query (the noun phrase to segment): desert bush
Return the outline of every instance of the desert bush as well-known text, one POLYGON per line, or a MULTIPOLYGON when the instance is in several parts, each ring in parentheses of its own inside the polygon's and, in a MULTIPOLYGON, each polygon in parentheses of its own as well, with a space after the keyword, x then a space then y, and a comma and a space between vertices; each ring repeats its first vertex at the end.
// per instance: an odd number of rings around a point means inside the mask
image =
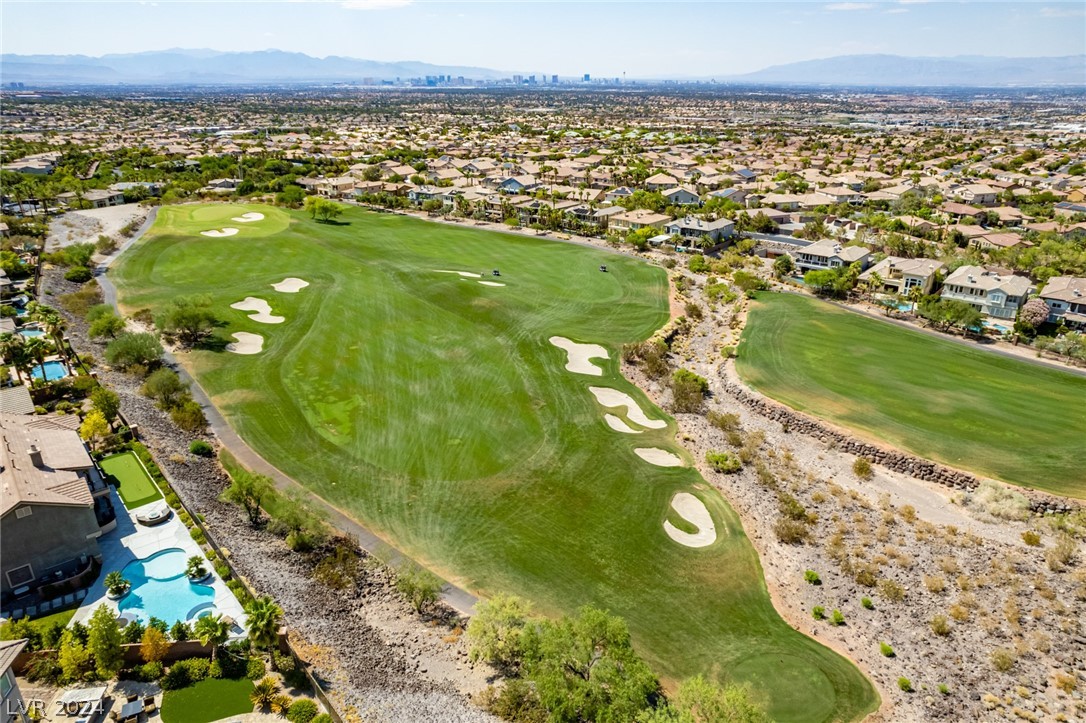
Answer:
POLYGON ((903 677, 899 677, 898 682, 898 688, 904 692, 912 692, 913 688, 911 683, 908 678, 903 677))
POLYGON ((885 599, 891 602, 900 602, 905 596, 905 590, 899 583, 891 579, 880 579, 877 584, 877 589, 880 595, 885 599))
POLYGON ((706 451, 706 461, 713 470, 720 473, 729 474, 734 474, 742 469, 742 463, 737 456, 729 452, 706 451))
POLYGON ((951 628, 947 616, 939 614, 933 617, 930 622, 930 627, 933 633, 940 636, 946 636, 950 634, 951 628))
POLYGON ((1055 683, 1056 687, 1065 693, 1070 694, 1074 692, 1077 688, 1077 681, 1074 675, 1058 672, 1055 676, 1055 683))
POLYGON ((981 483, 975 491, 968 496, 967 503, 970 507, 984 512, 996 518, 1014 520, 1023 520, 1029 516, 1029 500, 1022 494, 997 483, 989 481, 981 483))
POLYGON ((190 432, 198 432, 204 430, 207 426, 207 419, 200 404, 190 398, 181 405, 170 410, 170 416, 175 425, 184 430, 190 432))
POLYGON ((802 522, 784 517, 780 517, 774 525, 774 533, 779 541, 786 544, 798 544, 806 542, 810 536, 810 531, 808 525, 802 522))
POLYGON ((68 281, 76 283, 84 283, 88 281, 94 276, 90 269, 83 266, 76 266, 71 268, 64 274, 64 278, 68 281))
POLYGON ((679 368, 673 372, 670 383, 673 397, 672 402, 673 411, 680 413, 696 413, 701 410, 705 396, 708 392, 708 383, 706 379, 688 370, 679 368))
POLYGON ((706 416, 707 421, 713 426, 722 431, 736 431, 740 429, 740 420, 738 414, 716 412, 715 410, 709 412, 706 416))
POLYGON ((846 619, 839 609, 833 609, 831 616, 831 623, 835 626, 839 626, 844 625, 846 619))
POLYGON ((203 440, 194 440, 189 446, 190 453, 198 456, 209 457, 213 455, 214 449, 210 444, 203 440))
POLYGON ((814 585, 820 585, 821 581, 820 577, 817 572, 809 569, 804 572, 804 578, 807 583, 814 585))
POLYGON ((1077 544, 1074 538, 1069 534, 1065 532, 1061 532, 1058 536, 1054 545, 1047 549, 1045 553, 1045 559, 1049 569, 1055 572, 1061 571, 1072 562, 1075 556, 1077 548, 1077 544))
POLYGON ((1007 672, 1013 668, 1017 659, 1015 654, 1012 650, 1005 648, 996 648, 990 655, 990 661, 994 669, 1000 672, 1007 672))
POLYGON ((1021 538, 1026 545, 1033 547, 1041 546, 1041 538, 1040 534, 1032 530, 1028 530, 1022 533, 1021 538))
POLYGON ((923 577, 923 582, 925 587, 929 592, 936 593, 942 593, 946 588, 946 580, 941 576, 925 575, 923 577))
POLYGON ((817 620, 821 620, 825 618, 825 610, 823 606, 817 605, 812 608, 812 617, 817 620))
POLYGON ((869 610, 873 610, 875 606, 871 598, 867 597, 863 597, 861 600, 862 607, 869 610))
POLYGON ((871 479, 873 475, 873 469, 870 461, 863 457, 858 457, 853 463, 852 468, 855 475, 860 479, 867 480, 871 479))
POLYGON ((404 566, 396 572, 395 585, 397 590, 414 608, 417 612, 438 599, 441 588, 441 581, 431 573, 414 564, 404 566))

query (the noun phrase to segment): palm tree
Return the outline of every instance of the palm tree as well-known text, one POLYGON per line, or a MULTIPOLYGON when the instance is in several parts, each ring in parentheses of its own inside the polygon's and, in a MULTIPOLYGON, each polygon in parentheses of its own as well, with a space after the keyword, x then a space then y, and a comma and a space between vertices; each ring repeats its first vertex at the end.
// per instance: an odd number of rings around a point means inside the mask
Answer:
POLYGON ((270 676, 267 676, 254 684, 254 688, 250 695, 250 699, 253 704, 263 709, 269 708, 276 696, 278 691, 278 686, 275 679, 270 676))
POLYGON ((225 621, 222 615, 210 614, 198 619, 194 627, 194 634, 201 644, 211 647, 211 661, 215 662, 218 647, 227 641, 230 633, 230 624, 225 621))
POLYGON ((66 346, 64 342, 64 332, 66 328, 66 323, 60 315, 50 310, 48 312, 41 315, 41 322, 46 333, 53 339, 56 350, 67 360, 66 346))
POLYGON ((46 382, 46 376, 44 364, 48 349, 46 342, 40 337, 32 337, 25 342, 24 346, 27 356, 37 362, 40 367, 42 380, 46 382))
POLYGON ((0 334, 0 355, 6 362, 11 364, 15 371, 18 381, 22 382, 22 372, 26 370, 29 357, 26 353, 23 335, 8 333, 0 334))
MULTIPOLYGON (((263 596, 250 602, 246 609, 248 617, 247 626, 250 639, 256 647, 267 649, 271 653, 278 643, 278 634, 282 619, 283 611, 273 600, 270 596, 263 596)), ((275 656, 271 654, 271 670, 276 671, 275 656)))

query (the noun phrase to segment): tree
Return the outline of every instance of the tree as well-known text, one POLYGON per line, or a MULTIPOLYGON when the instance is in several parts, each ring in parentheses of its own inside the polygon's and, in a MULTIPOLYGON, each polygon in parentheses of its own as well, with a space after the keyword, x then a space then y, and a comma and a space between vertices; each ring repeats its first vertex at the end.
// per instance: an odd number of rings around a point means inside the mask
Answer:
POLYGON ((576 618, 540 622, 527 633, 526 677, 534 684, 540 701, 550 713, 552 721, 631 721, 659 694, 659 684, 648 666, 634 652, 625 621, 597 608, 583 607, 576 618))
POLYGON ((701 409, 704 398, 708 391, 708 383, 706 379, 688 370, 680 368, 675 370, 672 375, 670 384, 673 397, 672 408, 677 412, 694 413, 701 409))
POLYGON ((791 256, 787 254, 783 254, 774 261, 773 267, 775 275, 779 278, 792 275, 795 269, 794 262, 791 256))
POLYGON ((182 382, 178 374, 169 368, 163 368, 157 370, 148 376, 140 388, 140 393, 144 396, 154 399, 159 407, 164 410, 169 410, 177 406, 189 397, 187 385, 182 382))
POLYGON ((45 358, 49 352, 49 347, 46 341, 40 337, 34 337, 27 340, 24 344, 24 348, 27 356, 38 364, 43 381, 47 379, 45 371, 45 358))
POLYGON ((156 319, 156 324, 161 332, 168 336, 176 336, 179 341, 187 346, 193 346, 205 340, 220 322, 211 308, 211 299, 206 296, 200 295, 174 299, 170 306, 156 319))
POLYGON ((756 701, 749 686, 737 685, 718 686, 699 675, 682 683, 671 705, 682 713, 689 715, 695 723, 716 723, 721 720, 730 723, 768 723, 770 719, 763 706, 756 701))
POLYGON ((153 334, 128 332, 121 334, 108 345, 105 351, 105 357, 108 363, 123 369, 128 369, 139 366, 149 366, 159 361, 163 353, 162 345, 153 334))
POLYGON ((104 415, 97 410, 93 410, 86 415, 80 427, 80 435, 82 439, 91 442, 92 448, 97 448, 100 443, 111 433, 111 428, 104 415))
POLYGON ((344 212, 345 207, 321 196, 310 196, 305 199, 304 207, 306 211, 310 213, 311 218, 326 223, 335 218, 337 218, 344 212))
POLYGON ((274 672, 276 668, 274 651, 278 644, 278 634, 282 622, 283 610, 270 596, 263 596, 251 601, 246 608, 248 633, 251 641, 258 648, 268 650, 271 658, 271 667, 274 672))
POLYGON ((26 349, 24 336, 17 334, 5 333, 0 335, 0 356, 15 369, 17 378, 21 383, 23 373, 28 373, 28 369, 31 362, 31 358, 26 349))
POLYGON ((225 643, 230 634, 230 626, 223 618, 221 614, 217 615, 212 613, 197 619, 193 631, 195 637, 202 645, 211 647, 211 661, 216 661, 218 647, 225 643))
POLYGON ((261 516, 261 500, 273 491, 274 487, 272 480, 268 476, 239 471, 234 473, 231 485, 221 494, 221 499, 240 505, 244 508, 249 518, 250 524, 255 527, 259 524, 261 516))
POLYGON ((276 195, 276 203, 280 205, 296 208, 304 203, 306 196, 305 191, 299 186, 291 184, 287 186, 276 195))
POLYGON ((94 658, 96 672, 103 678, 111 678, 123 667, 123 651, 121 645, 121 634, 117 622, 117 617, 111 608, 103 604, 96 608, 90 620, 87 648, 94 658))
POLYGON ((1027 300, 1020 312, 1020 321, 1028 326, 1032 329, 1035 329, 1045 322, 1049 315, 1049 309, 1046 303, 1038 297, 1027 300))
POLYGON ((161 661, 169 650, 170 644, 166 637, 161 631, 154 627, 148 627, 143 634, 141 641, 140 654, 142 659, 147 663, 151 663, 161 661))
POLYGON ((90 395, 90 399, 94 409, 101 414, 108 423, 111 423, 118 415, 120 408, 119 396, 114 392, 102 386, 97 386, 90 395))
POLYGON ((113 338, 124 331, 126 325, 123 318, 113 313, 99 315, 90 325, 88 329, 88 335, 92 338, 108 337, 113 338))
POLYGON ((442 582, 434 575, 415 564, 405 564, 396 571, 395 585, 398 592, 419 612, 427 605, 436 602, 439 597, 442 582))
POLYGON ((58 660, 64 680, 74 681, 83 679, 89 671, 91 656, 84 643, 73 628, 66 628, 62 634, 59 643, 58 660))
POLYGON ((523 659, 522 635, 527 624, 531 608, 529 602, 515 596, 499 594, 489 600, 479 602, 476 607, 476 614, 472 617, 467 630, 470 647, 469 657, 473 662, 482 659, 511 671, 518 669, 523 659))

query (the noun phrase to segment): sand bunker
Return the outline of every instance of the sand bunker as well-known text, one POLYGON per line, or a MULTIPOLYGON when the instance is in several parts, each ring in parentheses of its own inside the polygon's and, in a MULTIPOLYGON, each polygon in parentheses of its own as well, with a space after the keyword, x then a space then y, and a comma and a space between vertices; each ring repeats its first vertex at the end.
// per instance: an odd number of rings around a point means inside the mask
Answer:
POLYGON ((663 525, 666 533, 672 539, 680 544, 690 547, 698 548, 710 545, 716 540, 716 531, 711 517, 703 502, 693 495, 688 493, 677 493, 671 500, 671 506, 680 517, 698 528, 698 532, 693 534, 680 530, 666 520, 663 525))
POLYGON ((611 388, 591 387, 589 389, 603 407, 625 407, 627 417, 635 423, 648 428, 656 429, 665 428, 667 425, 666 421, 651 419, 647 417, 632 397, 625 393, 611 388))
POLYGON ((199 232, 203 235, 210 237, 226 237, 234 235, 239 232, 237 228, 228 227, 224 228, 199 232))
POLYGON ((495 287, 503 287, 507 285, 499 282, 488 281, 482 280, 477 282, 477 283, 488 286, 495 287))
POLYGON ((641 430, 636 430, 628 426, 623 420, 616 416, 611 414, 605 414, 604 419, 608 426, 612 429, 616 431, 631 434, 640 434, 641 430))
POLYGON ((231 220, 242 223, 249 223, 263 220, 265 218, 264 214, 257 212, 248 212, 239 217, 233 217, 231 220))
POLYGON ((678 456, 665 450, 657 448, 638 448, 634 450, 636 455, 642 459, 654 465, 665 467, 679 467, 683 465, 682 459, 678 456))
POLYGON ((309 283, 301 279, 293 277, 288 277, 280 282, 271 284, 272 288, 278 292, 287 293, 297 293, 303 288, 307 287, 309 283))
POLYGON ((608 359, 609 355, 606 349, 599 345, 577 343, 560 336, 551 336, 548 341, 553 345, 566 351, 568 358, 565 368, 572 372, 596 376, 602 376, 602 370, 591 362, 590 358, 599 358, 608 359))
POLYGON ((260 323, 275 324, 284 323, 285 317, 272 315, 269 303, 265 300, 254 297, 246 297, 243 301, 232 304, 230 308, 246 311, 256 312, 249 315, 249 318, 260 323))
POLYGON ((478 273, 462 271, 444 270, 435 270, 435 272, 442 273, 458 274, 463 277, 472 278, 481 278, 482 275, 478 273))
POLYGON ((263 337, 259 335, 246 332, 238 332, 231 335, 238 341, 226 344, 226 350, 233 353, 247 355, 252 355, 262 352, 263 337))

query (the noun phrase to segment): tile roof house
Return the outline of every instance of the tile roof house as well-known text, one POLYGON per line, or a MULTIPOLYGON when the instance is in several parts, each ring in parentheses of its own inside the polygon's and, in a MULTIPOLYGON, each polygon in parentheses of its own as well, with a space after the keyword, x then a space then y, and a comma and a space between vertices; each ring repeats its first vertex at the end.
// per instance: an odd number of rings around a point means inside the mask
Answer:
POLYGON ((1049 321, 1055 323, 1062 321, 1070 328, 1086 330, 1086 278, 1070 277, 1055 277, 1049 280, 1038 296, 1049 306, 1049 321))
POLYGON ((646 189, 650 191, 660 191, 670 189, 679 186, 679 181, 674 177, 664 173, 658 173, 646 179, 644 183, 646 189))
POLYGON ((734 234, 734 223, 727 219, 720 219, 712 221, 708 221, 691 216, 686 217, 669 222, 665 226, 666 233, 686 239, 701 239, 706 237, 715 242, 729 238, 734 234))
POLYGON ((638 209, 612 215, 609 220, 609 227, 614 230, 621 231, 635 231, 645 227, 651 227, 663 230, 665 224, 670 220, 669 216, 644 209, 638 209))
POLYGON ((830 239, 824 239, 797 250, 795 257, 795 266, 802 271, 821 270, 844 267, 860 261, 862 267, 866 267, 870 254, 870 249, 862 246, 843 246, 837 241, 830 239))
POLYGON ((665 190, 662 194, 669 203, 675 205, 700 205, 701 201, 700 197, 696 192, 684 187, 681 186, 665 190))
POLYGON ((63 579, 86 569, 91 558, 100 557, 97 538, 116 524, 108 487, 101 478, 76 430, 79 420, 75 417, 47 417, 1 413, 0 418, 0 582, 0 593, 5 599, 27 593, 41 585, 63 579))
POLYGON ((1028 278, 1011 274, 1000 273, 977 266, 966 265, 958 268, 945 279, 941 294, 942 298, 967 302, 978 310, 990 316, 1002 319, 1014 319, 1021 305, 1027 300, 1032 285, 1028 278))
POLYGON ((914 288, 920 288, 924 294, 932 293, 939 273, 945 269, 945 265, 940 261, 924 258, 904 258, 888 256, 858 276, 861 281, 870 281, 877 274, 880 279, 883 290, 905 295, 914 288))

